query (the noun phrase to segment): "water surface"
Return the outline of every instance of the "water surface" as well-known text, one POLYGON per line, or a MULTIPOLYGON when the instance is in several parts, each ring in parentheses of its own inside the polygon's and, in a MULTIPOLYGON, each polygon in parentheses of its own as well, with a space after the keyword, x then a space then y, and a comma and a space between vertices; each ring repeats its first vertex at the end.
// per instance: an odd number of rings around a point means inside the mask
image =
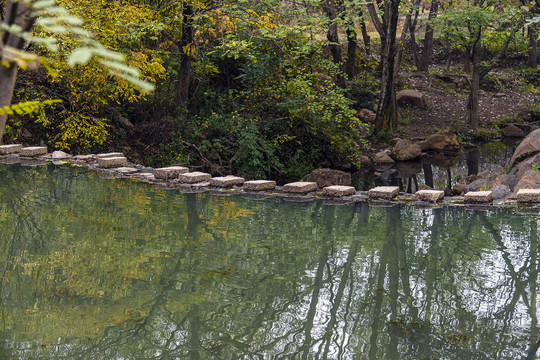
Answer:
POLYGON ((370 207, 363 203, 329 207, 321 201, 298 203, 278 199, 252 200, 239 196, 227 197, 180 193, 126 180, 104 180, 94 173, 68 167, 0 165, 0 245, 1 359, 534 359, 540 356, 537 289, 539 284, 538 217, 505 210, 476 211, 459 208, 419 209, 410 206, 370 207))

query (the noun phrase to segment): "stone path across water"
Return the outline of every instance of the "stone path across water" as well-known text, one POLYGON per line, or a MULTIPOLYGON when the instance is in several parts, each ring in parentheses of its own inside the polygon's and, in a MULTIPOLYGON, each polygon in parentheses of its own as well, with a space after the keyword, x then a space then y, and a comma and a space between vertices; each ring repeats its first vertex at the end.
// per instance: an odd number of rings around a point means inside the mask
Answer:
POLYGON ((200 172, 190 172, 187 167, 175 166, 155 169, 132 163, 121 153, 109 153, 71 156, 62 152, 48 153, 47 147, 24 147, 20 144, 0 145, 0 164, 13 164, 20 163, 24 166, 41 166, 51 162, 57 165, 70 164, 83 167, 100 172, 107 178, 130 178, 171 189, 177 189, 182 192, 207 192, 223 195, 245 194, 255 198, 282 197, 296 201, 308 201, 323 199, 329 205, 368 201, 373 204, 396 204, 405 203, 420 206, 435 207, 445 205, 489 208, 489 206, 499 206, 510 207, 518 205, 527 205, 529 209, 540 209, 540 190, 519 190, 517 200, 494 200, 491 191, 471 192, 461 196, 444 197, 444 192, 439 190, 421 190, 413 194, 401 193, 399 187, 377 187, 367 191, 358 191, 352 186, 328 186, 319 190, 315 182, 297 182, 286 184, 282 187, 277 187, 275 181, 267 180, 247 180, 233 175, 213 177, 209 174, 200 172))

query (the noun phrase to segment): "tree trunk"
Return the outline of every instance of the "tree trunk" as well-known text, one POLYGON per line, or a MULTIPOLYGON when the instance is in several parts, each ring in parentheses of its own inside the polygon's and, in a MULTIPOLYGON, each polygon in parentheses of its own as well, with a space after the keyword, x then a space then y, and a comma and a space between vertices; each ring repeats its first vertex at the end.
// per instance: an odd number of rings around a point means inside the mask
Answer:
MULTIPOLYGON (((416 29, 418 21, 419 13, 419 1, 413 2, 414 7, 411 8, 410 13, 411 21, 410 19, 408 29, 410 36, 410 44, 412 51, 414 62, 416 67, 419 68, 421 59, 420 58, 420 52, 418 44, 416 40, 416 29), (414 18, 412 18, 413 10, 414 12, 414 18)), ((406 29, 404 26, 404 31, 406 29)))
POLYGON ((366 24, 364 20, 362 20, 360 24, 363 40, 365 47, 365 51, 367 55, 370 55, 371 50, 370 43, 370 39, 371 41, 369 34, 368 35, 366 24))
POLYGON ((467 105, 467 122, 472 128, 477 128, 479 123, 479 104, 480 82, 480 64, 473 64, 473 73, 470 85, 470 92, 467 105))
POLYGON ((190 75, 190 67, 192 58, 191 55, 192 47, 194 40, 194 32, 192 20, 193 10, 192 6, 186 3, 183 10, 182 33, 179 43, 177 44, 181 52, 180 59, 180 68, 178 74, 178 82, 175 101, 176 105, 184 107, 187 104, 189 95, 190 75))
MULTIPOLYGON (((13 95, 13 91, 15 86, 15 82, 18 68, 16 64, 11 64, 10 68, 0 65, 0 108, 10 105, 13 95)), ((7 120, 7 115, 4 110, 4 114, 0 116, 0 144, 4 143, 2 140, 7 120)))
POLYGON ((385 18, 385 40, 381 55, 382 74, 381 81, 381 89, 375 124, 375 132, 378 133, 382 131, 391 131, 397 128, 396 98, 395 91, 395 86, 394 82, 395 78, 394 68, 396 52, 396 39, 400 0, 387 0, 385 4, 384 14, 385 18))
POLYGON ((418 66, 419 71, 427 72, 431 63, 431 57, 433 53, 433 47, 434 29, 430 22, 437 16, 438 6, 438 0, 432 0, 429 14, 428 18, 428 22, 426 26, 424 45, 418 66))
POLYGON ((530 25, 528 29, 528 35, 530 44, 529 49, 528 56, 527 67, 532 68, 536 68, 538 63, 538 32, 536 26, 537 25, 530 25))
POLYGON ((395 76, 399 76, 399 72, 401 65, 402 57, 405 45, 407 35, 407 31, 405 30, 410 27, 411 23, 411 13, 410 13, 406 15, 405 21, 403 27, 403 32, 402 30, 400 41, 396 52, 396 56, 394 68, 395 76))
POLYGON ((482 28, 480 28, 476 34, 476 37, 473 45, 471 49, 471 53, 466 56, 468 63, 472 63, 472 77, 470 83, 470 92, 467 104, 467 123, 473 128, 477 128, 479 123, 479 102, 480 82, 482 77, 481 58, 481 48, 482 28))
POLYGON ((339 68, 337 75, 337 85, 343 88, 346 87, 346 83, 342 73, 341 72, 341 68, 343 59, 342 57, 341 48, 339 44, 338 29, 336 21, 337 13, 336 7, 335 0, 327 0, 324 9, 330 21, 330 24, 327 33, 327 39, 329 43, 329 48, 332 55, 333 61, 339 68))
POLYGON ((355 74, 356 57, 357 45, 357 36, 356 32, 353 28, 354 24, 350 24, 352 25, 346 31, 348 43, 347 48, 347 57, 346 61, 344 65, 344 71, 347 76, 349 80, 354 78, 355 74))

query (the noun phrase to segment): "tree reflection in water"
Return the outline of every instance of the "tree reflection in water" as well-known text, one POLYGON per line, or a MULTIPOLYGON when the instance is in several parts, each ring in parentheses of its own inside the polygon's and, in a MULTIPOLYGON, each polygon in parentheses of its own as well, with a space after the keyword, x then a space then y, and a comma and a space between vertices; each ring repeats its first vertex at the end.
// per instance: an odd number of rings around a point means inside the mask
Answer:
POLYGON ((538 302, 537 295, 539 260, 537 217, 503 210, 475 211, 458 208, 418 209, 409 206, 371 207, 364 203, 330 207, 320 202, 294 203, 273 199, 263 201, 192 194, 185 195, 126 181, 101 179, 95 174, 63 167, 26 168, 0 165, 0 247, 2 319, 0 358, 139 359, 236 359, 240 358, 359 359, 534 359, 539 356, 538 302))

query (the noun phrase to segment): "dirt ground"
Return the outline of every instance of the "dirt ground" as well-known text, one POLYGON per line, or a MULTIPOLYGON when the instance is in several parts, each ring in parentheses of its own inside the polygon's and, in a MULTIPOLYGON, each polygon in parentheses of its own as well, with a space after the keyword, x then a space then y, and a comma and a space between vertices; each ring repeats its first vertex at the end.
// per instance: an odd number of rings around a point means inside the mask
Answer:
POLYGON ((400 109, 399 136, 407 138, 424 138, 429 135, 444 130, 471 136, 473 140, 478 140, 496 137, 500 134, 499 130, 509 124, 516 124, 527 132, 531 127, 530 108, 540 95, 525 86, 526 84, 518 73, 510 70, 500 71, 492 71, 483 84, 480 96, 480 128, 476 137, 473 131, 468 128, 465 121, 468 90, 468 84, 466 78, 461 75, 450 75, 440 68, 433 68, 430 76, 418 73, 402 73, 400 77, 404 87, 422 92, 427 102, 427 110, 400 109))

